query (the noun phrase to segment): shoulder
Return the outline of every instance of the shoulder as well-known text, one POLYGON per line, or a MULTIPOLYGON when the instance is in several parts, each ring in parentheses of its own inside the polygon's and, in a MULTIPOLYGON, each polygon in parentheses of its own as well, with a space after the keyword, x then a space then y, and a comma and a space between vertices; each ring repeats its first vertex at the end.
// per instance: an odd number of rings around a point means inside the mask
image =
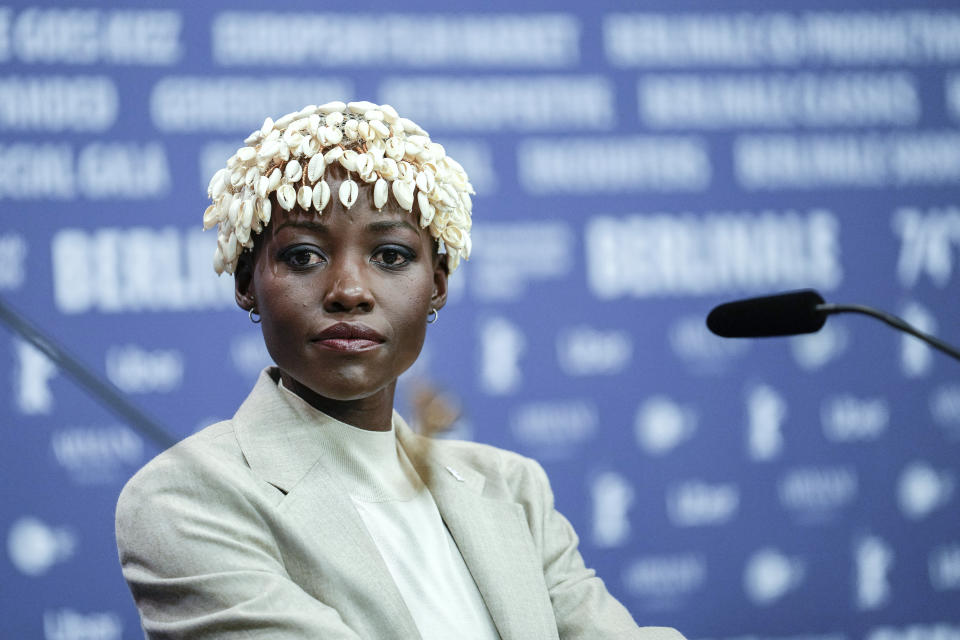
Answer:
POLYGON ((231 494, 257 492, 257 481, 246 462, 238 444, 232 419, 211 425, 179 442, 156 456, 128 480, 118 498, 116 516, 118 535, 122 528, 143 526, 151 521, 181 510, 195 509, 200 505, 227 502, 231 494))

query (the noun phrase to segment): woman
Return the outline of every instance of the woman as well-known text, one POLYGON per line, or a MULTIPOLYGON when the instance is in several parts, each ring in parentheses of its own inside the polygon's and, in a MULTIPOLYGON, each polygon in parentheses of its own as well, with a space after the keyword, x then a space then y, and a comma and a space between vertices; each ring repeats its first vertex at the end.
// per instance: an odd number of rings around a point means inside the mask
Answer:
POLYGON ((386 105, 357 102, 313 106, 263 125, 212 179, 205 227, 219 226, 214 269, 235 274, 236 301, 260 326, 276 367, 267 368, 233 419, 210 426, 155 458, 126 485, 117 507, 117 538, 123 570, 139 609, 146 635, 153 638, 462 638, 527 640, 545 638, 681 638, 669 628, 640 628, 581 559, 572 527, 554 508, 548 480, 538 464, 516 454, 473 443, 432 441, 413 434, 393 408, 396 379, 418 358, 426 330, 446 301, 448 275, 470 254, 471 187, 464 170, 417 126, 386 105))

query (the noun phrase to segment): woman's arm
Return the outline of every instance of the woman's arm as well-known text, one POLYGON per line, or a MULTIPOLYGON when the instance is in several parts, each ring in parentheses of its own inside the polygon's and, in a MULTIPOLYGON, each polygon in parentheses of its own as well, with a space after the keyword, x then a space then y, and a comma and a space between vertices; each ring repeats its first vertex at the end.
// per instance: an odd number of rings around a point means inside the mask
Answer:
POLYGON ((148 475, 141 474, 128 484, 119 498, 116 517, 116 532, 121 566, 139 610, 145 635, 152 639, 269 638, 273 640, 313 638, 359 640, 359 636, 344 623, 339 613, 303 590, 287 575, 279 549, 267 525, 246 495, 206 470, 209 477, 202 478, 203 471, 156 465, 148 475))
POLYGON ((536 544, 542 555, 544 576, 553 607, 561 640, 683 640, 683 636, 675 630, 667 627, 638 627, 626 608, 608 592, 603 582, 592 569, 587 568, 578 549, 579 538, 568 520, 554 508, 554 497, 546 474, 538 463, 528 459, 529 471, 538 492, 538 499, 528 504, 531 529, 536 544))

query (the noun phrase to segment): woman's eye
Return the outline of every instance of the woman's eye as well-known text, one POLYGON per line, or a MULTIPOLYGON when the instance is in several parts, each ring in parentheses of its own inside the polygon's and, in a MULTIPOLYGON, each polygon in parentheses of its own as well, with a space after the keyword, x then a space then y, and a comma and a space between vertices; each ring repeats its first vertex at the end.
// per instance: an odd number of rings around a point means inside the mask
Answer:
POLYGON ((308 247, 294 247, 287 250, 282 254, 281 258, 284 262, 293 267, 304 267, 320 263, 324 261, 323 256, 317 251, 308 247))
POLYGON ((385 247, 378 250, 373 256, 373 261, 389 267, 398 267, 403 266, 412 260, 412 253, 399 247, 385 247))

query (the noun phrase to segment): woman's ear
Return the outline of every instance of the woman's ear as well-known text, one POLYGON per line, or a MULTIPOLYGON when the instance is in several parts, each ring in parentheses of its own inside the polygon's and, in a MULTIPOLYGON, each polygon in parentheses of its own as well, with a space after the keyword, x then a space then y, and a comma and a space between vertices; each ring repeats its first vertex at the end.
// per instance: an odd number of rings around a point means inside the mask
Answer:
POLYGON ((435 257, 434 264, 434 285, 433 292, 431 296, 431 306, 435 309, 441 309, 445 305, 447 298, 447 293, 448 271, 446 263, 446 256, 441 254, 435 257))
POLYGON ((244 251, 239 257, 237 266, 234 274, 235 286, 235 298, 236 302, 241 309, 249 311, 255 307, 255 298, 253 288, 253 254, 249 251, 244 251))

